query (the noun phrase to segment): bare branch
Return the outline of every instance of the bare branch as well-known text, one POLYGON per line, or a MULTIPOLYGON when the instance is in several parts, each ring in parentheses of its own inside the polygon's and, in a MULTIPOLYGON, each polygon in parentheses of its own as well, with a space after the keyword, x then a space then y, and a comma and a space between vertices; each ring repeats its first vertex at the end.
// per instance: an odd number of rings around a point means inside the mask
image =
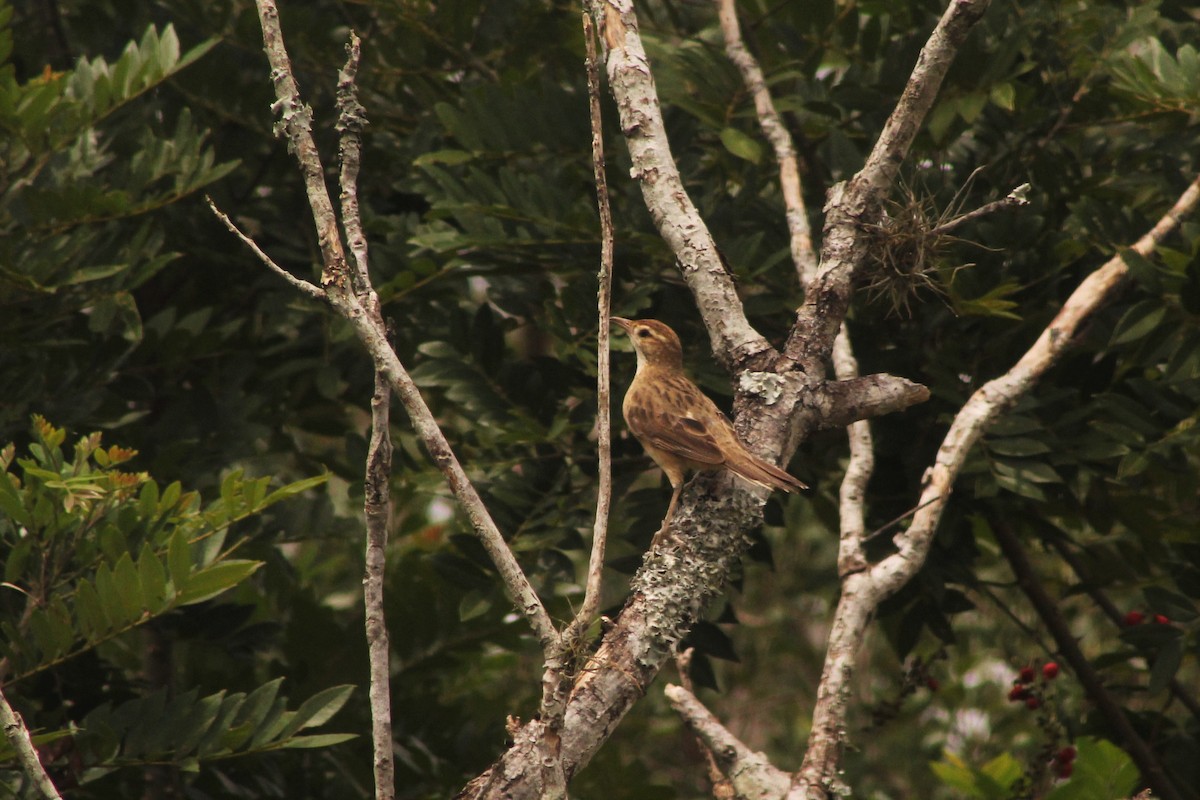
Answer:
MULTIPOLYGON (((894 537, 899 551, 864 571, 846 576, 833 623, 806 756, 789 798, 819 797, 825 786, 836 780, 836 769, 845 723, 849 681, 867 624, 877 604, 909 582, 922 565, 954 483, 969 451, 987 426, 1025 394, 1068 347, 1080 325, 1115 293, 1129 269, 1118 255, 1084 279, 1040 337, 1011 370, 981 387, 966 403, 955 418, 930 470, 911 527, 894 537)), ((1200 204, 1200 178, 1196 179, 1157 224, 1131 248, 1140 255, 1149 256, 1158 243, 1200 204)))
POLYGON ((674 709, 713 755, 720 769, 730 780, 739 798, 779 798, 787 791, 789 779, 786 773, 774 767, 763 753, 753 751, 723 726, 692 693, 683 687, 669 684, 664 688, 664 693, 674 709))
POLYGON ((685 283, 693 294, 712 343, 712 349, 719 362, 729 369, 761 353, 774 352, 770 344, 750 326, 733 282, 708 229, 684 187, 671 151, 648 59, 639 36, 637 19, 631 0, 588 0, 587 5, 604 35, 608 76, 633 166, 631 172, 640 185, 648 209, 660 233, 676 257, 685 283))
POLYGON ((846 313, 857 276, 867 259, 871 245, 866 227, 879 221, 884 202, 905 157, 932 104, 952 62, 971 29, 987 9, 990 0, 952 0, 920 53, 902 94, 861 170, 848 182, 831 188, 827 202, 821 266, 816 279, 812 281, 784 351, 809 371, 816 372, 824 354, 829 352, 846 313))
MULTIPOLYGON (((714 800, 727 800, 737 795, 731 780, 722 772, 712 749, 700 737, 696 736, 697 745, 702 751, 704 755, 714 800)), ((694 647, 689 647, 683 651, 675 653, 675 665, 679 675, 683 690, 692 695, 695 693, 690 674, 690 668, 695 652, 694 647)), ((673 688, 669 683, 666 690, 670 699, 669 690, 673 688)))
POLYGON ((355 278, 349 275, 336 217, 324 180, 320 158, 311 134, 311 111, 302 103, 284 46, 275 0, 256 0, 277 100, 273 107, 281 113, 280 127, 285 133, 303 174, 323 258, 322 286, 332 307, 350 323, 372 357, 376 370, 385 375, 404 407, 419 438, 439 468, 500 575, 508 595, 526 617, 547 654, 557 645, 558 634, 547 612, 462 467, 412 379, 390 346, 374 291, 367 285, 365 302, 361 302, 354 290, 355 278))
POLYGON ((736 66, 753 98, 759 123, 774 152, 779 168, 781 190, 783 195, 790 238, 791 255, 802 285, 806 286, 816 274, 818 263, 803 197, 802 184, 794 144, 790 134, 776 110, 760 66, 745 45, 736 13, 735 0, 716 0, 719 19, 729 59, 736 66))
POLYGON ((903 92, 859 174, 854 179, 865 184, 863 188, 881 199, 889 191, 898 171, 935 100, 949 68, 970 31, 987 10, 991 0, 952 0, 921 51, 903 92))
POLYGON ((364 511, 367 529, 364 586, 365 620, 370 675, 369 696, 372 721, 373 757, 376 800, 393 800, 395 793, 390 688, 390 649, 384 609, 384 590, 389 518, 392 446, 390 439, 390 407, 391 391, 386 378, 377 371, 372 402, 372 427, 367 459, 364 486, 364 511))
MULTIPOLYGON (((1085 278, 1032 346, 1010 370, 977 390, 956 416, 927 475, 926 485, 921 497, 922 506, 908 530, 897 537, 899 552, 873 567, 878 579, 891 592, 908 580, 922 562, 955 480, 969 451, 987 426, 1031 389, 1036 382, 1058 359, 1071 343, 1081 323, 1111 298, 1128 273, 1128 267, 1118 254, 1085 278)), ((1200 178, 1197 178, 1152 229, 1130 248, 1143 257, 1149 256, 1166 235, 1177 227, 1182 217, 1192 213, 1200 202, 1200 178)))
POLYGON ((3 728, 5 737, 15 752, 24 772, 43 797, 49 800, 62 800, 60 795, 52 780, 43 767, 26 726, 20 716, 12 707, 0 688, 0 724, 3 728))
POLYGON ((327 300, 325 293, 321 288, 295 276, 275 263, 257 244, 254 240, 240 230, 231 219, 218 208, 212 198, 206 195, 205 199, 212 212, 225 226, 232 233, 237 237, 271 270, 283 278, 295 288, 315 299, 327 300))
POLYGON ((953 218, 929 231, 927 235, 936 236, 948 233, 968 221, 1002 210, 1028 205, 1027 194, 1031 186, 1027 183, 1016 188, 1003 199, 991 202, 971 211, 953 218))
POLYGON ((572 646, 591 623, 599 608, 612 490, 611 462, 610 367, 609 339, 610 333, 611 280, 613 267, 614 231, 606 177, 601 113, 599 72, 592 19, 585 12, 583 17, 592 137, 592 154, 601 232, 601 261, 598 279, 597 420, 599 474, 596 515, 593 530, 593 542, 588 571, 584 601, 574 621, 563 637, 568 646, 572 646))
POLYGON ((284 133, 300 168, 317 231, 323 261, 322 286, 344 282, 346 278, 346 261, 335 214, 325 182, 319 152, 311 133, 312 109, 302 101, 283 40, 278 13, 274 0, 256 0, 264 41, 264 48, 272 68, 271 75, 277 99, 272 108, 280 117, 276 127, 276 134, 284 133))
POLYGON ((367 124, 365 111, 358 100, 356 77, 361 55, 361 39, 352 30, 347 48, 348 56, 346 64, 339 73, 337 89, 337 104, 339 115, 336 129, 340 133, 339 142, 341 168, 339 177, 342 223, 355 265, 351 280, 361 301, 369 294, 371 285, 368 268, 368 242, 363 231, 357 191, 357 180, 361 165, 361 133, 367 124))
MULTIPOLYGON (((874 469, 873 443, 869 422, 865 419, 860 419, 847 425, 850 458, 840 488, 839 501, 840 537, 839 541, 838 572, 841 577, 862 569, 868 564, 862 545, 865 534, 865 502, 866 488, 874 469)), ((852 350, 847 327, 844 322, 833 346, 833 360, 837 376, 842 383, 858 378, 858 365, 852 350)), ((928 389, 923 394, 928 398, 928 389)))
MULTIPOLYGON (((803 198, 802 187, 794 145, 790 134, 777 113, 761 69, 745 45, 737 17, 734 0, 717 0, 718 13, 729 59, 735 64, 753 98, 760 125, 775 154, 778 165, 790 236, 792 258, 803 286, 807 286, 816 276, 818 264, 803 198)), ((873 448, 869 424, 860 418, 848 426, 850 459, 841 487, 840 510, 841 526, 840 575, 866 566, 860 543, 865 531, 863 506, 866 486, 873 471, 873 448)), ((846 327, 844 323, 833 345, 832 358, 838 380, 848 381, 858 377, 858 370, 846 327)))
POLYGON ((866 376, 827 382, 814 388, 804 400, 805 404, 817 414, 822 429, 831 429, 849 426, 859 420, 864 420, 903 410, 929 399, 929 388, 903 378, 885 374, 875 374, 866 376))

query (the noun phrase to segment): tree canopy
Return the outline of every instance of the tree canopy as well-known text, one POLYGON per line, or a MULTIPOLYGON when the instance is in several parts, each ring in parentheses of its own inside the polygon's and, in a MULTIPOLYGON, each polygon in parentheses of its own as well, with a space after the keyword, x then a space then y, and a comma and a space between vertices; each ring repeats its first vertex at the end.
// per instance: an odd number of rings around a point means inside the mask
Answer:
MULTIPOLYGON (((57 787, 73 797, 361 797, 372 791, 361 515, 375 367, 348 320, 271 273, 207 209, 205 194, 292 276, 320 286, 324 255, 288 143, 276 135, 277 103, 255 4, 244 1, 0 3, 0 444, 1 678, 57 787)), ((968 29, 879 206, 854 222, 869 247, 846 296, 845 330, 862 376, 894 376, 928 389, 928 398, 873 415, 860 547, 873 565, 903 550, 948 430, 975 394, 1015 366, 1043 336, 1062 351, 967 450, 916 576, 882 600, 858 658, 838 757, 839 779, 859 797, 1127 797, 1148 786, 1190 797, 1200 780, 1200 705, 1196 696, 1200 494, 1200 222, 1182 213, 1163 240, 1136 247, 1197 180, 1200 22, 1185 2, 994 3, 968 29), (1074 291, 1111 263, 1117 287, 1058 344, 1051 329, 1074 291)), ((592 167, 582 8, 568 3, 281 2, 282 28, 332 192, 338 192, 337 76, 352 30, 363 38, 357 85, 367 121, 358 186, 372 282, 394 347, 553 622, 569 621, 581 602, 597 496, 597 269, 602 248, 592 167)), ((666 321, 681 335, 689 374, 742 423, 758 419, 745 376, 802 373, 834 385, 834 355, 803 349, 794 324, 835 295, 801 272, 776 152, 712 4, 639 4, 637 19, 675 163, 752 330, 782 355, 776 364, 744 361, 720 319, 735 310, 706 305, 646 189, 646 171, 611 72, 601 106, 615 236, 612 313, 666 321)), ((385 592, 397 797, 453 795, 511 751, 542 701, 543 653, 408 415, 395 410, 385 592)), ((719 561, 726 593, 699 601, 680 649, 692 648, 687 684, 727 729, 783 772, 802 767, 836 607, 847 597, 843 482, 854 463, 844 426, 859 419, 841 394, 775 439, 811 492, 742 509, 765 524, 730 531, 719 561)), ((946 7, 940 1, 739 3, 740 30, 793 145, 815 257, 834 265, 839 196, 870 160, 946 7)), ((569 784, 575 796, 684 797, 710 793, 713 766, 661 687, 681 680, 670 665, 569 784)), ((602 612, 574 659, 585 665, 630 596, 655 585, 647 550, 669 494, 620 421, 613 423, 613 498, 602 612)), ((0 781, 14 792, 35 792, 11 749, 0 751, 0 781)), ((614 409, 633 374, 633 355, 618 341, 613 356, 614 409)), ((696 508, 720 492, 701 479, 690 490, 696 508)))

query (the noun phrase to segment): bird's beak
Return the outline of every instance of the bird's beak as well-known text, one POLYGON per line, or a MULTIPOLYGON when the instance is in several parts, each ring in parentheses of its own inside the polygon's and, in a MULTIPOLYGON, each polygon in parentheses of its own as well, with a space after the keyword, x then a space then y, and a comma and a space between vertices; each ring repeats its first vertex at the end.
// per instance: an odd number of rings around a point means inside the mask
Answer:
POLYGON ((631 327, 634 321, 624 318, 614 316, 609 319, 622 328, 628 335, 631 327))

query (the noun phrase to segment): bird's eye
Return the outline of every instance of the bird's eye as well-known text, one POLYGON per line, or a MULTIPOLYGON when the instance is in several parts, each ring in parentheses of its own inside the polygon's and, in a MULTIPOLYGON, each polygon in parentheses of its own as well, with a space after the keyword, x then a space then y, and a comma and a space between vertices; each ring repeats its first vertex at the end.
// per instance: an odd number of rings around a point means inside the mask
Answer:
POLYGON ((637 335, 642 338, 650 336, 651 334, 650 330, 646 328, 642 328, 638 330, 637 335))

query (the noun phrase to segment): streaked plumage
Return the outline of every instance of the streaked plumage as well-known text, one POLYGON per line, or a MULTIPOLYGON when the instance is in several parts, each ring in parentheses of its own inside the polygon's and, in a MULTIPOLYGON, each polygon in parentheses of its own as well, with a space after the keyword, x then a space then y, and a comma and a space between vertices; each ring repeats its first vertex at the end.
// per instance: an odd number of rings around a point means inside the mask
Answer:
POLYGON ((614 321, 629 335, 638 358, 637 372, 623 402, 623 413, 629 429, 667 476, 674 490, 662 529, 666 529, 675 510, 687 470, 709 470, 723 467, 760 486, 792 492, 808 487, 783 470, 754 455, 740 442, 732 425, 716 406, 683 372, 682 350, 679 338, 669 326, 655 320, 630 320, 613 316, 614 321))

